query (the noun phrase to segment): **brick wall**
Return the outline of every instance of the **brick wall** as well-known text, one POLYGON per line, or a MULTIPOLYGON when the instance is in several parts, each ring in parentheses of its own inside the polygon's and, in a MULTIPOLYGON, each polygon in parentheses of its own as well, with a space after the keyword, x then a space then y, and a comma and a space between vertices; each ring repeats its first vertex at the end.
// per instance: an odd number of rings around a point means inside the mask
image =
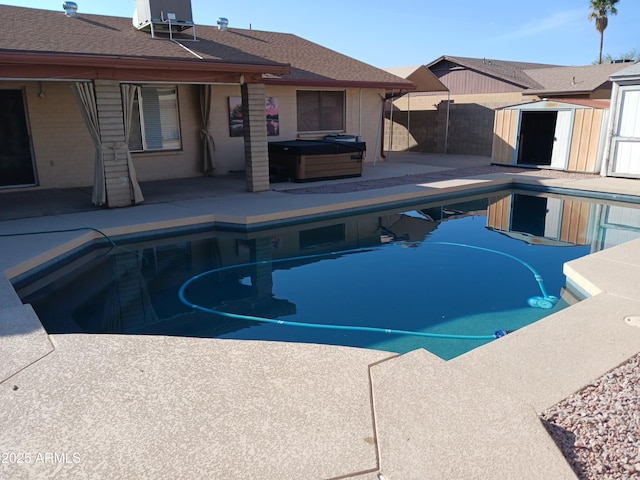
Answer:
POLYGON ((476 95, 461 95, 452 97, 449 110, 449 127, 447 133, 447 105, 448 101, 446 96, 434 96, 412 97, 410 104, 405 97, 394 102, 393 125, 391 123, 391 113, 387 110, 385 125, 385 148, 395 151, 414 151, 426 153, 445 153, 445 138, 448 138, 446 153, 490 156, 492 149, 495 109, 526 101, 519 92, 514 94, 476 95))

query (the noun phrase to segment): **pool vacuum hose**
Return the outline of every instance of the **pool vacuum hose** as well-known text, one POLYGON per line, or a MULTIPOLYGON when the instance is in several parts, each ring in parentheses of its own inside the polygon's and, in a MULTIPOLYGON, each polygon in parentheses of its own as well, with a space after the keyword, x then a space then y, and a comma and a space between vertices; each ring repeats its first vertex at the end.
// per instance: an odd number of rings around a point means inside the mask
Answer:
MULTIPOLYGON (((248 315, 229 313, 195 304, 186 299, 185 291, 189 285, 208 275, 226 270, 263 264, 322 257, 366 251, 372 251, 369 247, 349 250, 271 260, 252 262, 213 269, 194 276, 182 284, 179 290, 178 295, 181 302, 192 309, 223 316, 228 318, 252 321, 277 325, 334 330, 382 333, 445 339, 480 340, 489 340, 503 337, 510 332, 500 329, 490 335, 464 335, 433 333, 361 326, 337 325, 286 321, 248 315)), ((542 277, 532 266, 515 256, 491 249, 466 244, 446 242, 429 242, 429 244, 443 245, 469 248, 497 254, 510 258, 520 263, 532 272, 543 296, 535 296, 528 299, 528 304, 532 307, 550 309, 557 303, 558 298, 547 294, 542 277)))

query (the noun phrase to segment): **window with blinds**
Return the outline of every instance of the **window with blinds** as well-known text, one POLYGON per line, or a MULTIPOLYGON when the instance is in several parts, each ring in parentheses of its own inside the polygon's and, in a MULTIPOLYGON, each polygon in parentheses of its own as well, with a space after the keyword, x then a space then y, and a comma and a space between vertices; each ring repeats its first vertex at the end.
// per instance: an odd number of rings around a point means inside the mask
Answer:
POLYGON ((297 123, 298 131, 303 132, 324 132, 329 131, 333 132, 344 131, 345 125, 345 95, 344 91, 321 91, 301 90, 297 92, 297 123))
POLYGON ((144 87, 138 87, 134 100, 129 147, 131 151, 166 150, 172 150, 181 148, 177 94, 177 89, 173 87, 144 87))

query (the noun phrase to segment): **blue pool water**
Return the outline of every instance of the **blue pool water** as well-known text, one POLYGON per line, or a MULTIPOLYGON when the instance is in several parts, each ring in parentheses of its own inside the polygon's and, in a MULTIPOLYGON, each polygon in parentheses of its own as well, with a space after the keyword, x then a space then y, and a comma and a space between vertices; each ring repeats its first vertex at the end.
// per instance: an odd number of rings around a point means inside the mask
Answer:
POLYGON ((206 231, 169 238, 143 240, 76 260, 76 266, 64 274, 53 272, 20 289, 24 301, 31 303, 50 333, 82 332, 99 333, 154 334, 319 343, 370 348, 403 353, 422 347, 447 360, 493 340, 489 339, 447 339, 376 332, 294 327, 255 321, 255 317, 302 323, 401 330, 433 334, 491 337, 497 330, 514 331, 568 306, 563 297, 550 309, 530 307, 529 298, 541 295, 540 285, 526 264, 539 273, 549 296, 565 297, 563 263, 638 235, 633 225, 616 228, 623 217, 633 224, 638 209, 616 205, 617 210, 585 200, 506 192, 442 205, 420 205, 286 226, 255 232, 206 231), (202 275, 183 288, 187 301, 207 309, 235 314, 236 318, 195 310, 179 300, 178 291, 196 275, 202 275))

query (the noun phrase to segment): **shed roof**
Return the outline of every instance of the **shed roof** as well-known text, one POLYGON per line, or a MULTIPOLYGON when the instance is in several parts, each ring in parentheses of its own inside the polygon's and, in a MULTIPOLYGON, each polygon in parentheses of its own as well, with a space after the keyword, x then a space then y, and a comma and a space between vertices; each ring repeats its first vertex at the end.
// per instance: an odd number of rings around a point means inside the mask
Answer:
POLYGON ((482 58, 460 57, 443 55, 426 66, 432 70, 434 66, 441 62, 448 61, 479 72, 488 75, 495 77, 508 82, 516 84, 524 88, 540 88, 539 84, 524 72, 528 69, 545 69, 557 66, 555 65, 525 62, 521 62, 482 58))
POLYGON ((59 58, 60 62, 70 58, 85 58, 98 63, 102 60, 112 68, 121 68, 125 64, 136 64, 140 70, 155 62, 172 62, 176 69, 188 64, 191 69, 214 69, 231 65, 248 67, 253 66, 265 74, 271 74, 264 82, 289 84, 358 86, 413 90, 415 86, 411 82, 372 66, 314 43, 292 34, 230 28, 224 31, 212 26, 196 25, 197 41, 189 34, 173 34, 174 43, 165 35, 156 34, 156 38, 134 27, 131 18, 86 14, 69 17, 61 12, 0 5, 0 62, 6 64, 12 60, 25 62, 30 57, 37 59, 59 58))
POLYGON ((578 66, 562 67, 539 69, 529 69, 524 72, 542 86, 539 88, 534 88, 525 93, 529 94, 543 95, 548 94, 568 94, 570 95, 590 93, 606 85, 609 81, 610 76, 621 69, 625 68, 625 64, 619 63, 615 64, 600 64, 584 66, 578 66))
POLYGON ((585 108, 608 109, 610 106, 610 100, 575 98, 554 98, 552 99, 545 99, 522 103, 503 107, 499 109, 508 109, 512 110, 519 109, 534 109, 537 107, 548 109, 561 108, 585 108))
POLYGON ((419 92, 445 92, 449 90, 427 67, 423 65, 411 66, 386 68, 384 70, 401 78, 407 79, 416 85, 416 90, 419 92))
POLYGON ((636 79, 640 77, 640 61, 633 64, 625 63, 624 62, 625 68, 612 74, 610 78, 614 81, 630 79, 636 79))

